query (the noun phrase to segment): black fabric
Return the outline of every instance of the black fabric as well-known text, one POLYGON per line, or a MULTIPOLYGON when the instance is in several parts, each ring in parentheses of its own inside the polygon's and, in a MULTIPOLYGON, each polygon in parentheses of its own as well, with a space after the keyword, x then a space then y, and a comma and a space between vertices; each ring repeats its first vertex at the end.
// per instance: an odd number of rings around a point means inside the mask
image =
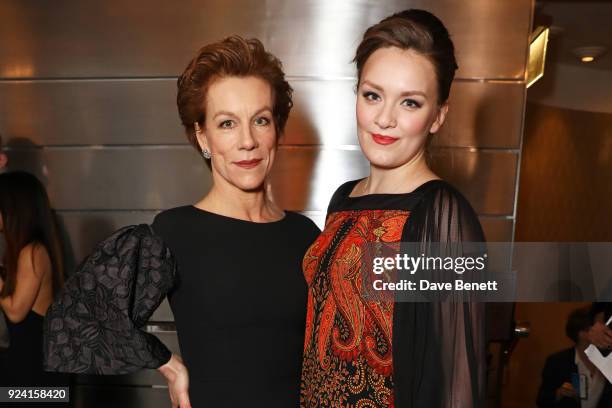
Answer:
POLYGON ((126 374, 145 368, 156 368, 164 364, 170 359, 171 353, 157 337, 141 330, 174 283, 175 263, 173 257, 161 239, 154 234, 148 225, 124 227, 102 242, 67 281, 63 290, 47 311, 45 323, 45 370, 52 371, 91 374, 126 374))
MULTIPOLYGON (((6 323, 8 332, 12 340, 9 348, 0 350, 0 386, 41 387, 66 387, 70 385, 70 379, 67 375, 55 373, 44 373, 43 368, 43 317, 30 310, 24 319, 18 323, 14 323, 7 319, 6 323)), ((18 407, 36 407, 40 408, 52 406, 58 408, 71 406, 69 403, 18 403, 18 407)))
POLYGON ((361 210, 377 210, 381 209, 388 210, 412 210, 420 203, 427 192, 431 193, 436 186, 441 186, 442 180, 433 180, 426 182, 410 193, 401 194, 371 194, 360 196, 350 197, 350 194, 361 179, 345 182, 336 190, 332 197, 328 206, 327 213, 328 214, 338 211, 361 210))
MULTIPOLYGON (((394 376, 395 386, 397 407, 484 407, 486 373, 485 338, 485 309, 483 303, 459 301, 449 298, 427 303, 397 302, 394 309, 393 336, 394 376)), ((471 255, 475 249, 466 243, 481 243, 485 241, 484 234, 474 210, 460 192, 442 180, 435 180, 421 186, 416 191, 419 195, 419 203, 413 208, 401 241, 421 244, 418 253, 428 256, 464 256, 471 255)))
MULTIPOLYGON (((565 382, 571 383, 571 377, 573 373, 578 373, 578 368, 575 362, 575 348, 571 347, 551 355, 547 359, 542 374, 542 380, 537 399, 537 406, 540 408, 580 408, 580 404, 577 400, 565 397, 556 402, 555 392, 565 382)), ((607 381, 597 408, 607 408, 612 407, 612 385, 607 381)))
POLYGON ((13 341, 8 349, 0 351, 0 386, 16 385, 20 385, 24 386, 28 385, 32 386, 36 385, 42 381, 42 333, 43 317, 30 310, 25 318, 19 323, 14 323, 7 319, 7 329, 13 341))
POLYGON ((3 311, 0 308, 0 351, 9 347, 10 343, 10 337, 8 332, 8 328, 6 323, 6 319, 3 311))
POLYGON ((84 288, 81 281, 91 282, 90 278, 73 278, 67 286, 67 291, 53 307, 53 316, 48 323, 49 365, 54 368, 80 372, 87 366, 89 372, 116 374, 141 368, 155 368, 166 362, 171 355, 154 337, 138 330, 155 308, 157 300, 167 294, 175 319, 182 357, 189 371, 190 381, 189 395, 193 407, 283 407, 298 406, 306 304, 306 286, 301 269, 303 253, 320 232, 315 224, 304 216, 289 211, 282 220, 269 223, 255 223, 222 216, 187 205, 162 212, 156 217, 152 226, 154 233, 147 227, 128 227, 106 241, 105 260, 93 254, 89 259, 94 269, 82 266, 77 276, 88 270, 100 271, 93 283, 106 301, 132 305, 134 319, 126 320, 123 307, 115 327, 100 324, 99 317, 74 313, 76 299, 105 319, 110 309, 98 307, 96 297, 89 294, 91 283, 84 288), (74 330, 70 326, 97 323, 96 338, 109 339, 103 349, 96 349, 96 358, 84 365, 73 355, 66 357, 61 353, 64 344, 71 347, 91 341, 92 331, 74 330), (144 264, 128 262, 108 279, 109 260, 125 252, 137 255, 139 251, 126 249, 127 239, 132 236, 136 237, 133 247, 144 241, 156 244, 156 250, 151 249, 146 253, 165 254, 148 259, 144 264), (106 288, 124 285, 134 281, 135 293, 150 294, 152 298, 134 297, 134 302, 127 302, 115 292, 107 292, 106 288), (127 361, 122 351, 129 349, 144 351, 139 361, 127 361), (152 280, 154 275, 162 285, 139 286, 152 280), (141 338, 135 345, 132 335, 141 338), (78 279, 79 284, 70 284, 73 279, 78 279), (70 329, 66 340, 66 326, 70 329))

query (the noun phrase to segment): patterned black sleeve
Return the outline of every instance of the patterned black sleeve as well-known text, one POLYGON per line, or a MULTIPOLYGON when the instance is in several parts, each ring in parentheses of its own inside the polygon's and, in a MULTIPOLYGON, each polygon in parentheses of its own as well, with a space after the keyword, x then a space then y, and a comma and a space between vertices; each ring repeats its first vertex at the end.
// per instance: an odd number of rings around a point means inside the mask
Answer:
POLYGON ((44 363, 46 371, 94 374, 126 374, 145 368, 156 368, 166 363, 172 355, 157 337, 142 330, 149 318, 173 286, 176 266, 173 256, 160 237, 156 236, 148 224, 123 227, 98 245, 92 254, 88 256, 66 283, 64 288, 47 311, 45 322, 44 363))

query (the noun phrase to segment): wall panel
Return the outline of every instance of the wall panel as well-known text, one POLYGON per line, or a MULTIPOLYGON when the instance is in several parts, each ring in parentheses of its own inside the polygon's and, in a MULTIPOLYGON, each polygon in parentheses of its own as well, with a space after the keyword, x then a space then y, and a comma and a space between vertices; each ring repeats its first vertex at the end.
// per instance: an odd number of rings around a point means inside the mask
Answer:
MULTIPOLYGON (((193 203, 203 196, 210 184, 210 174, 203 162, 190 146, 144 147, 123 148, 52 148, 40 150, 35 169, 46 182, 49 194, 56 208, 62 210, 155 210, 193 203)), ((298 211, 325 211, 334 190, 344 182, 366 176, 368 172, 368 164, 358 147, 346 149, 292 146, 280 146, 272 176, 273 190, 280 205, 289 210, 298 211)), ((458 187, 466 196, 479 214, 498 215, 512 215, 514 204, 514 187, 518 154, 511 151, 452 148, 432 149, 432 168, 442 177, 458 187)), ((21 151, 20 154, 27 155, 29 151, 21 151)))
MULTIPOLYGON (((8 103, 0 104, 0 132, 13 138, 23 138, 34 144, 47 146, 173 144, 186 144, 187 140, 180 124, 176 104, 176 78, 155 79, 54 81, 0 81, 0 94, 8 103)), ((450 110, 445 124, 433 141, 436 146, 499 148, 518 148, 522 129, 524 90, 522 83, 504 82, 455 81, 450 100, 450 110)), ((338 80, 290 79, 291 84, 294 89, 294 106, 288 122, 285 134, 280 140, 281 144, 341 146, 357 144, 355 117, 355 79, 338 80)))
POLYGON ((355 2, 350 0, 330 1, 321 0, 299 1, 269 0, 263 3, 257 0, 235 0, 230 3, 216 0, 186 0, 179 5, 161 0, 152 0, 145 3, 114 0, 99 2, 83 2, 60 0, 45 4, 35 0, 10 0, 2 2, 0 14, 4 22, 0 27, 0 78, 61 77, 148 77, 173 76, 182 71, 193 54, 202 45, 234 33, 259 38, 283 61, 288 74, 303 76, 353 76, 353 69, 350 63, 355 48, 365 28, 393 12, 412 7, 428 9, 438 15, 447 24, 456 44, 459 63, 459 76, 463 78, 510 78, 523 80, 531 7, 531 0, 498 1, 478 0, 459 2, 454 0, 370 1, 355 2))

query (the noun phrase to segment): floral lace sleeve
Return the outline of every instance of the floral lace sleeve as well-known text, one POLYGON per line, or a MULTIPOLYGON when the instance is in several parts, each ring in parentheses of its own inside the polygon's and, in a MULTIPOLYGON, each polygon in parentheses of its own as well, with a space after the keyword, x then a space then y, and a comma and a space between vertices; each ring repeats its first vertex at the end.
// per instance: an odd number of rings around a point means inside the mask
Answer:
POLYGON ((95 374, 125 374, 145 368, 156 368, 164 364, 170 359, 171 353, 156 336, 141 330, 173 285, 176 265, 173 256, 163 242, 147 224, 124 227, 99 244, 94 251, 78 268, 66 283, 64 288, 48 310, 45 321, 44 365, 47 371, 95 374))

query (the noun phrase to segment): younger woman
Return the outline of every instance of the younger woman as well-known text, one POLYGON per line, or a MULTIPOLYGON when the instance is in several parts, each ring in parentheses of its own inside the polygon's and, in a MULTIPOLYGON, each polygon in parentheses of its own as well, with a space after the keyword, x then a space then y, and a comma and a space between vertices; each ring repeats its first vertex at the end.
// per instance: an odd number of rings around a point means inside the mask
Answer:
POLYGON ((325 229, 306 253, 303 264, 309 288, 301 399, 302 407, 350 406, 355 407, 482 407, 484 371, 483 307, 473 303, 451 302, 412 303, 388 301, 368 298, 361 273, 364 245, 376 243, 416 242, 424 251, 436 245, 459 248, 462 242, 482 242, 484 238, 478 219, 466 199, 455 189, 436 175, 426 163, 426 148, 431 137, 443 124, 448 108, 447 100, 456 67, 453 45, 443 24, 433 14, 420 10, 408 10, 388 17, 367 30, 355 55, 358 77, 356 115, 360 146, 370 165, 370 175, 363 179, 348 182, 338 188, 329 205, 325 229))

